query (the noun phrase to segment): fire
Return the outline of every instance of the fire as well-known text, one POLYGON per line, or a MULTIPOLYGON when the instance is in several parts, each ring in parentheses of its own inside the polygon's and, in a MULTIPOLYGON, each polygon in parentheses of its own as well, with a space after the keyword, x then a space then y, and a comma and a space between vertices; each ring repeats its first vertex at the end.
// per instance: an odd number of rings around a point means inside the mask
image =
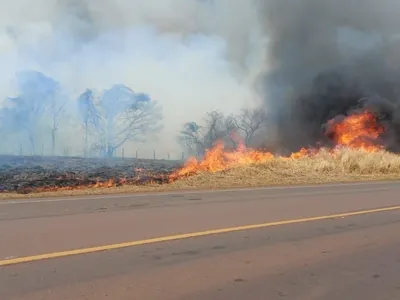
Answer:
POLYGON ((112 187, 116 184, 114 180, 115 179, 109 179, 104 182, 102 182, 98 181, 93 187, 94 188, 106 187, 108 188, 112 187))
POLYGON ((290 155, 291 160, 292 159, 296 159, 308 156, 314 152, 313 149, 302 148, 297 152, 295 152, 290 155))
MULTIPOLYGON (((241 143, 239 145, 235 151, 226 151, 223 142, 217 142, 216 146, 206 152, 204 159, 200 161, 195 158, 189 158, 183 167, 169 176, 170 182, 174 181, 181 178, 197 174, 203 172, 209 172, 213 173, 234 167, 255 164, 261 164, 276 158, 276 156, 270 152, 265 152, 247 148, 241 143)), ((312 155, 318 150, 314 149, 310 149, 303 148, 299 151, 294 153, 284 159, 296 159, 312 155)))
MULTIPOLYGON (((142 168, 134 168, 134 172, 138 175, 134 178, 120 178, 91 181, 80 179, 69 178, 69 175, 61 176, 54 185, 49 185, 41 187, 22 188, 20 193, 28 193, 34 190, 41 191, 74 190, 88 188, 106 188, 117 187, 123 185, 138 185, 171 183, 182 178, 205 172, 213 173, 223 171, 233 167, 264 163, 274 159, 295 160, 315 156, 321 150, 320 146, 300 149, 299 151, 287 156, 279 156, 272 153, 248 148, 240 141, 239 137, 232 135, 231 138, 239 145, 234 151, 226 149, 222 141, 217 142, 215 146, 206 152, 203 159, 189 158, 186 162, 183 167, 170 174, 166 174, 149 172, 142 168), (71 181, 71 186, 64 186, 67 181, 71 181)), ((384 131, 384 127, 380 125, 374 114, 366 111, 348 116, 340 122, 332 120, 328 123, 329 132, 328 135, 335 143, 335 147, 331 148, 328 153, 334 156, 340 146, 355 149, 359 149, 370 152, 374 152, 384 148, 379 143, 379 138, 384 131)))
MULTIPOLYGON (((195 158, 190 158, 183 167, 169 176, 169 183, 181 178, 186 177, 203 172, 215 172, 222 171, 235 166, 246 165, 261 163, 277 158, 286 159, 299 159, 305 157, 311 157, 319 152, 319 148, 303 148, 287 157, 278 157, 271 153, 246 148, 241 142, 236 150, 231 152, 225 150, 222 142, 218 142, 215 147, 206 152, 204 158, 200 161, 195 158)), ((384 148, 377 144, 377 140, 384 131, 383 126, 379 125, 377 120, 373 114, 365 110, 364 112, 352 115, 345 118, 342 122, 336 123, 329 121, 330 132, 335 142, 337 147, 346 147, 354 149, 359 149, 370 152, 377 151, 384 148)), ((331 149, 330 153, 334 154, 335 149, 331 149)))
POLYGON ((383 148, 377 144, 377 140, 384 131, 384 128, 377 121, 376 117, 371 113, 365 110, 364 112, 352 115, 345 118, 342 122, 334 124, 332 121, 330 122, 331 130, 334 140, 338 146, 343 146, 355 149, 360 149, 371 152, 377 151, 383 148))
POLYGON ((212 172, 212 173, 225 170, 232 167, 240 165, 247 165, 255 163, 262 163, 274 158, 273 154, 268 152, 264 152, 246 148, 243 144, 239 144, 236 150, 231 152, 225 151, 225 147, 222 142, 218 142, 216 146, 206 152, 203 160, 200 161, 195 158, 189 158, 183 167, 169 176, 171 182, 172 181, 202 172, 212 172))

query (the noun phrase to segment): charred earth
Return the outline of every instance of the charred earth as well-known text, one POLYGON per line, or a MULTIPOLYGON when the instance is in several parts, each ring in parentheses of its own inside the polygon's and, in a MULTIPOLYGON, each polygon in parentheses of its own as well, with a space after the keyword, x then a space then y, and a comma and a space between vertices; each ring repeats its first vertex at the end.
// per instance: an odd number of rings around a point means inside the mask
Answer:
POLYGON ((68 157, 15 156, 10 156, 2 155, 0 158, 0 192, 15 192, 23 194, 27 194, 33 192, 62 190, 68 190, 91 187, 110 187, 125 184, 140 185, 152 183, 157 183, 161 184, 168 181, 168 174, 181 165, 180 161, 155 160, 133 159, 127 158, 123 159, 119 158, 111 159, 68 157))

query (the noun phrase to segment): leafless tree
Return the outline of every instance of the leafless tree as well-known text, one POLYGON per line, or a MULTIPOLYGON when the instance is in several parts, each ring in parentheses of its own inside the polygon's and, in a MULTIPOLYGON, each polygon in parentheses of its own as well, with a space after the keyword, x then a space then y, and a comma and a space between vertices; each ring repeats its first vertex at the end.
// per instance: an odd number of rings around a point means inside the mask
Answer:
POLYGON ((183 125, 183 129, 180 131, 180 135, 178 137, 179 142, 181 143, 183 147, 187 150, 190 155, 194 155, 199 156, 203 153, 204 149, 203 132, 203 127, 199 125, 195 122, 188 122, 183 125))
POLYGON ((259 132, 266 127, 266 111, 262 108, 258 108, 254 109, 243 109, 240 114, 239 114, 233 118, 233 123, 234 121, 235 126, 244 138, 244 142, 247 147, 252 145, 253 140, 254 136, 259 132))
POLYGON ((36 141, 39 125, 43 120, 47 121, 48 114, 51 113, 53 118, 52 131, 52 143, 54 148, 56 132, 58 128, 59 120, 62 111, 59 106, 59 94, 60 88, 59 83, 39 72, 33 71, 28 71, 17 74, 17 78, 19 93, 17 97, 8 99, 9 107, 4 108, 3 116, 5 116, 9 131, 22 132, 27 135, 33 155, 36 151, 36 141))
POLYGON ((217 141, 223 141, 226 148, 237 148, 239 142, 243 142, 247 147, 251 146, 254 141, 255 135, 261 133, 266 126, 266 115, 263 108, 258 108, 256 109, 243 109, 239 114, 226 116, 221 113, 222 112, 214 111, 207 113, 201 125, 195 122, 191 122, 185 123, 182 130, 180 131, 179 140, 183 146, 191 155, 202 156, 206 150, 212 148, 217 141))
MULTIPOLYGON (((129 88, 123 85, 116 85, 105 91, 96 101, 90 102, 90 115, 86 113, 84 120, 87 129, 90 121, 91 132, 96 141, 94 147, 99 150, 102 156, 111 157, 115 155, 116 150, 128 141, 139 140, 144 140, 147 134, 155 132, 162 128, 159 124, 162 118, 161 106, 160 108, 156 102, 152 101, 148 95, 140 93, 136 93, 129 88)), ((93 94, 86 91, 87 95, 82 98, 90 96, 93 100, 93 94)))
POLYGON ((52 119, 51 120, 51 152, 53 157, 55 153, 56 143, 56 138, 60 123, 65 113, 66 98, 53 96, 50 102, 48 109, 52 119))
POLYGON ((78 104, 79 110, 82 120, 82 124, 84 132, 84 156, 86 157, 88 154, 88 141, 90 132, 97 127, 97 125, 99 122, 99 115, 96 108, 94 104, 94 94, 92 90, 88 89, 78 97, 78 104))
POLYGON ((200 125, 195 122, 191 122, 185 123, 183 129, 180 131, 179 140, 184 147, 191 155, 202 156, 206 150, 212 148, 218 140, 233 144, 234 140, 231 135, 236 129, 234 118, 230 116, 226 117, 221 113, 217 111, 213 111, 208 113, 207 113, 203 123, 205 125, 200 125))

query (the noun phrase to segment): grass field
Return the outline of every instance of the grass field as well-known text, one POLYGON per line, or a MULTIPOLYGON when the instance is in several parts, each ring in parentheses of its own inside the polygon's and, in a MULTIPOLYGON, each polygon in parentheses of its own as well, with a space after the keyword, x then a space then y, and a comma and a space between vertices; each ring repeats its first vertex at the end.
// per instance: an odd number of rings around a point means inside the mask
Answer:
POLYGON ((6 193, 0 194, 0 199, 81 195, 148 192, 201 189, 215 189, 249 187, 259 187, 279 185, 316 184, 339 182, 391 180, 400 179, 400 155, 395 154, 384 151, 368 152, 361 150, 355 150, 343 148, 333 151, 322 150, 314 155, 297 158, 275 158, 259 163, 249 163, 235 165, 225 170, 217 172, 201 172, 192 176, 185 177, 169 184, 149 184, 141 186, 133 186, 127 185, 119 187, 103 188, 88 188, 66 191, 35 193, 27 195, 21 195, 13 193, 6 193))

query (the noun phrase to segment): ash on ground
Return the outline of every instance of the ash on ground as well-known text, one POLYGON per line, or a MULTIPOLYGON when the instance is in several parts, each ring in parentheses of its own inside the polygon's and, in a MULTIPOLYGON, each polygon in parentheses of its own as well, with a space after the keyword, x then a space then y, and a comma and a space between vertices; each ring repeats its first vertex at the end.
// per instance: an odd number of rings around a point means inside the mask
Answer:
POLYGON ((110 159, 94 158, 64 157, 18 156, 12 156, 0 155, 0 192, 15 192, 25 194, 38 191, 48 191, 62 189, 76 189, 84 187, 103 187, 118 186, 123 184, 140 185, 151 183, 157 183, 162 184, 168 182, 168 175, 177 168, 181 166, 182 162, 178 161, 133 159, 129 158, 114 158, 110 159))

